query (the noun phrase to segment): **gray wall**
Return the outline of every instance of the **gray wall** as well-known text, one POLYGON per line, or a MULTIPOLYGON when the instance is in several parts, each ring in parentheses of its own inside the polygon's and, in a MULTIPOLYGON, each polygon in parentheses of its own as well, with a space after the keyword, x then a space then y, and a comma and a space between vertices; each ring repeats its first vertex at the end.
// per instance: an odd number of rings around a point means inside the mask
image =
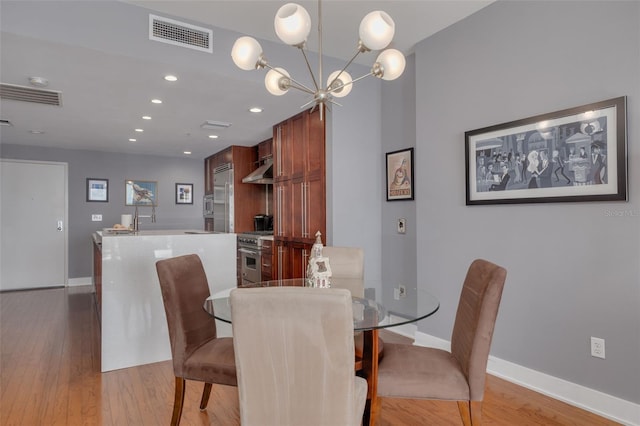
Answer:
MULTIPOLYGON (((203 229, 204 223, 202 216, 202 199, 204 192, 204 166, 202 161, 190 159, 118 154, 81 150, 70 150, 21 146, 2 143, 0 157, 7 159, 15 159, 64 162, 68 163, 69 200, 68 211, 68 275, 70 279, 76 278, 91 277, 92 270, 91 234, 95 231, 119 223, 121 214, 133 214, 134 207, 125 205, 125 179, 158 181, 158 205, 156 209, 157 223, 151 223, 149 218, 142 218, 140 229, 203 229), (109 180, 109 203, 86 202, 86 178, 103 178, 109 180), (194 205, 175 205, 175 183, 194 183, 194 205), (102 214, 103 222, 91 222, 91 214, 102 214)), ((151 208, 140 208, 140 214, 145 215, 150 214, 151 208)))
MULTIPOLYGON (((416 215, 416 201, 412 200, 394 201, 386 202, 386 193, 382 199, 381 209, 382 213, 381 234, 383 299, 392 312, 411 314, 415 314, 417 307, 417 293, 416 278, 417 268, 416 241, 417 229, 424 225, 418 222, 416 215), (406 298, 395 300, 393 296, 394 288, 401 284, 405 285, 407 292, 406 298), (406 218, 406 234, 397 234, 397 218, 406 218)), ((386 159, 384 153, 416 146, 416 92, 415 55, 409 55, 407 59, 406 69, 401 78, 391 84, 382 85, 382 115, 384 119, 382 130, 382 142, 383 154, 380 161, 382 173, 380 186, 385 189, 386 181, 386 159)), ((422 166, 414 164, 414 187, 421 185, 422 166)), ((414 162, 416 153, 414 148, 414 162)))
POLYGON ((508 275, 491 353, 499 358, 639 404, 640 395, 640 191, 638 171, 640 167, 639 118, 640 90, 640 2, 551 1, 498 2, 429 38, 416 47, 416 106, 417 200, 418 287, 435 293, 442 303, 439 313, 418 325, 420 331, 449 340, 460 288, 468 264, 480 256, 507 267, 508 275), (624 95, 628 96, 628 160, 629 202, 566 203, 465 207, 464 138, 465 131, 624 95), (590 357, 590 335, 606 339, 606 360, 590 357))

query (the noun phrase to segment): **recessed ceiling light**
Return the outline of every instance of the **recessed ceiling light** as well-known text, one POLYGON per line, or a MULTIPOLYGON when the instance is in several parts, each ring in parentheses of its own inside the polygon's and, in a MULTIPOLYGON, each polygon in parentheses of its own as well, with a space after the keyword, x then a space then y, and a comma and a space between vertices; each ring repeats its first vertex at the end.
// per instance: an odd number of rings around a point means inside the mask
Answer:
POLYGON ((218 137, 218 135, 212 135, 214 134, 207 136, 212 139, 217 139, 218 137))
POLYGON ((176 76, 172 75, 166 75, 164 78, 166 81, 173 82, 177 81, 178 78, 176 76))
POLYGON ((162 100, 158 99, 152 99, 151 102, 155 104, 162 104, 162 100))
POLYGON ((150 116, 142 116, 142 119, 146 120, 150 120, 153 118, 150 116))
POLYGON ((190 151, 184 151, 183 153, 187 155, 191 155, 193 153, 190 151))
POLYGON ((44 134, 45 132, 41 130, 29 130, 29 133, 34 134, 44 134))
POLYGON ((250 112, 255 113, 259 113, 263 111, 262 108, 256 107, 251 107, 249 110, 250 112))
POLYGON ((136 139, 134 138, 130 138, 129 141, 132 142, 136 142, 136 139))

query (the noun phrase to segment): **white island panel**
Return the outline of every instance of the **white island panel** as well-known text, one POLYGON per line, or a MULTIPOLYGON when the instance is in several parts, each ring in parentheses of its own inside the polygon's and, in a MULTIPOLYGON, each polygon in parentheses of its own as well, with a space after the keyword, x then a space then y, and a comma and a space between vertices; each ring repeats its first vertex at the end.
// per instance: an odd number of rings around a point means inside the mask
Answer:
POLYGON ((142 231, 133 235, 102 236, 102 361, 101 368, 102 372, 172 359, 165 313, 155 264, 158 260, 194 253, 200 256, 206 273, 211 294, 236 286, 236 234, 219 234, 189 233, 185 231, 142 231))

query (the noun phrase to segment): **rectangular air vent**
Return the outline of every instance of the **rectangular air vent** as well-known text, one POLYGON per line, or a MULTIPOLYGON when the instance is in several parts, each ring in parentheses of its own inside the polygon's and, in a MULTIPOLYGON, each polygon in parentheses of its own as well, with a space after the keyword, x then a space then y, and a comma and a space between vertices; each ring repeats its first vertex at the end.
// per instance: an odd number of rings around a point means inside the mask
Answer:
POLYGON ((149 39, 178 46, 185 47, 205 52, 212 53, 212 30, 177 21, 171 19, 150 14, 149 17, 149 39))
POLYGON ((206 120, 201 126, 201 128, 206 129, 222 129, 230 127, 233 123, 210 120, 206 120))
POLYGON ((57 91, 47 90, 42 89, 16 85, 0 83, 0 98, 10 100, 38 103, 48 105, 61 106, 61 92, 57 91))

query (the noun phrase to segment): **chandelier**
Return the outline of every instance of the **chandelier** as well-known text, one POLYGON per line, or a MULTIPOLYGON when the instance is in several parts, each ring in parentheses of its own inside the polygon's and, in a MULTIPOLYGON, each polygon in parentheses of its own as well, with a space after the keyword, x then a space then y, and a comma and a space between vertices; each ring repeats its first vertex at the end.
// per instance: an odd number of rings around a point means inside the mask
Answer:
POLYGON ((305 104, 301 108, 313 105, 319 107, 321 120, 327 103, 341 105, 334 99, 348 95, 354 83, 370 75, 389 81, 397 79, 403 72, 406 64, 404 55, 396 49, 386 49, 393 39, 395 28, 393 19, 385 11, 374 11, 367 14, 362 20, 359 27, 359 41, 354 55, 341 70, 333 71, 328 77, 326 86, 322 86, 322 19, 321 0, 318 0, 318 38, 319 42, 318 61, 318 78, 314 75, 306 53, 306 41, 311 29, 311 17, 305 8, 295 3, 287 3, 277 11, 274 21, 275 32, 281 41, 299 49, 304 58, 314 86, 309 87, 291 77, 285 69, 271 66, 264 55, 260 43, 252 37, 244 36, 237 39, 232 48, 231 55, 235 65, 244 70, 268 68, 265 78, 266 89, 272 94, 278 96, 284 95, 291 87, 313 96, 312 100, 305 104), (359 54, 381 50, 369 73, 354 79, 346 70, 359 54))

